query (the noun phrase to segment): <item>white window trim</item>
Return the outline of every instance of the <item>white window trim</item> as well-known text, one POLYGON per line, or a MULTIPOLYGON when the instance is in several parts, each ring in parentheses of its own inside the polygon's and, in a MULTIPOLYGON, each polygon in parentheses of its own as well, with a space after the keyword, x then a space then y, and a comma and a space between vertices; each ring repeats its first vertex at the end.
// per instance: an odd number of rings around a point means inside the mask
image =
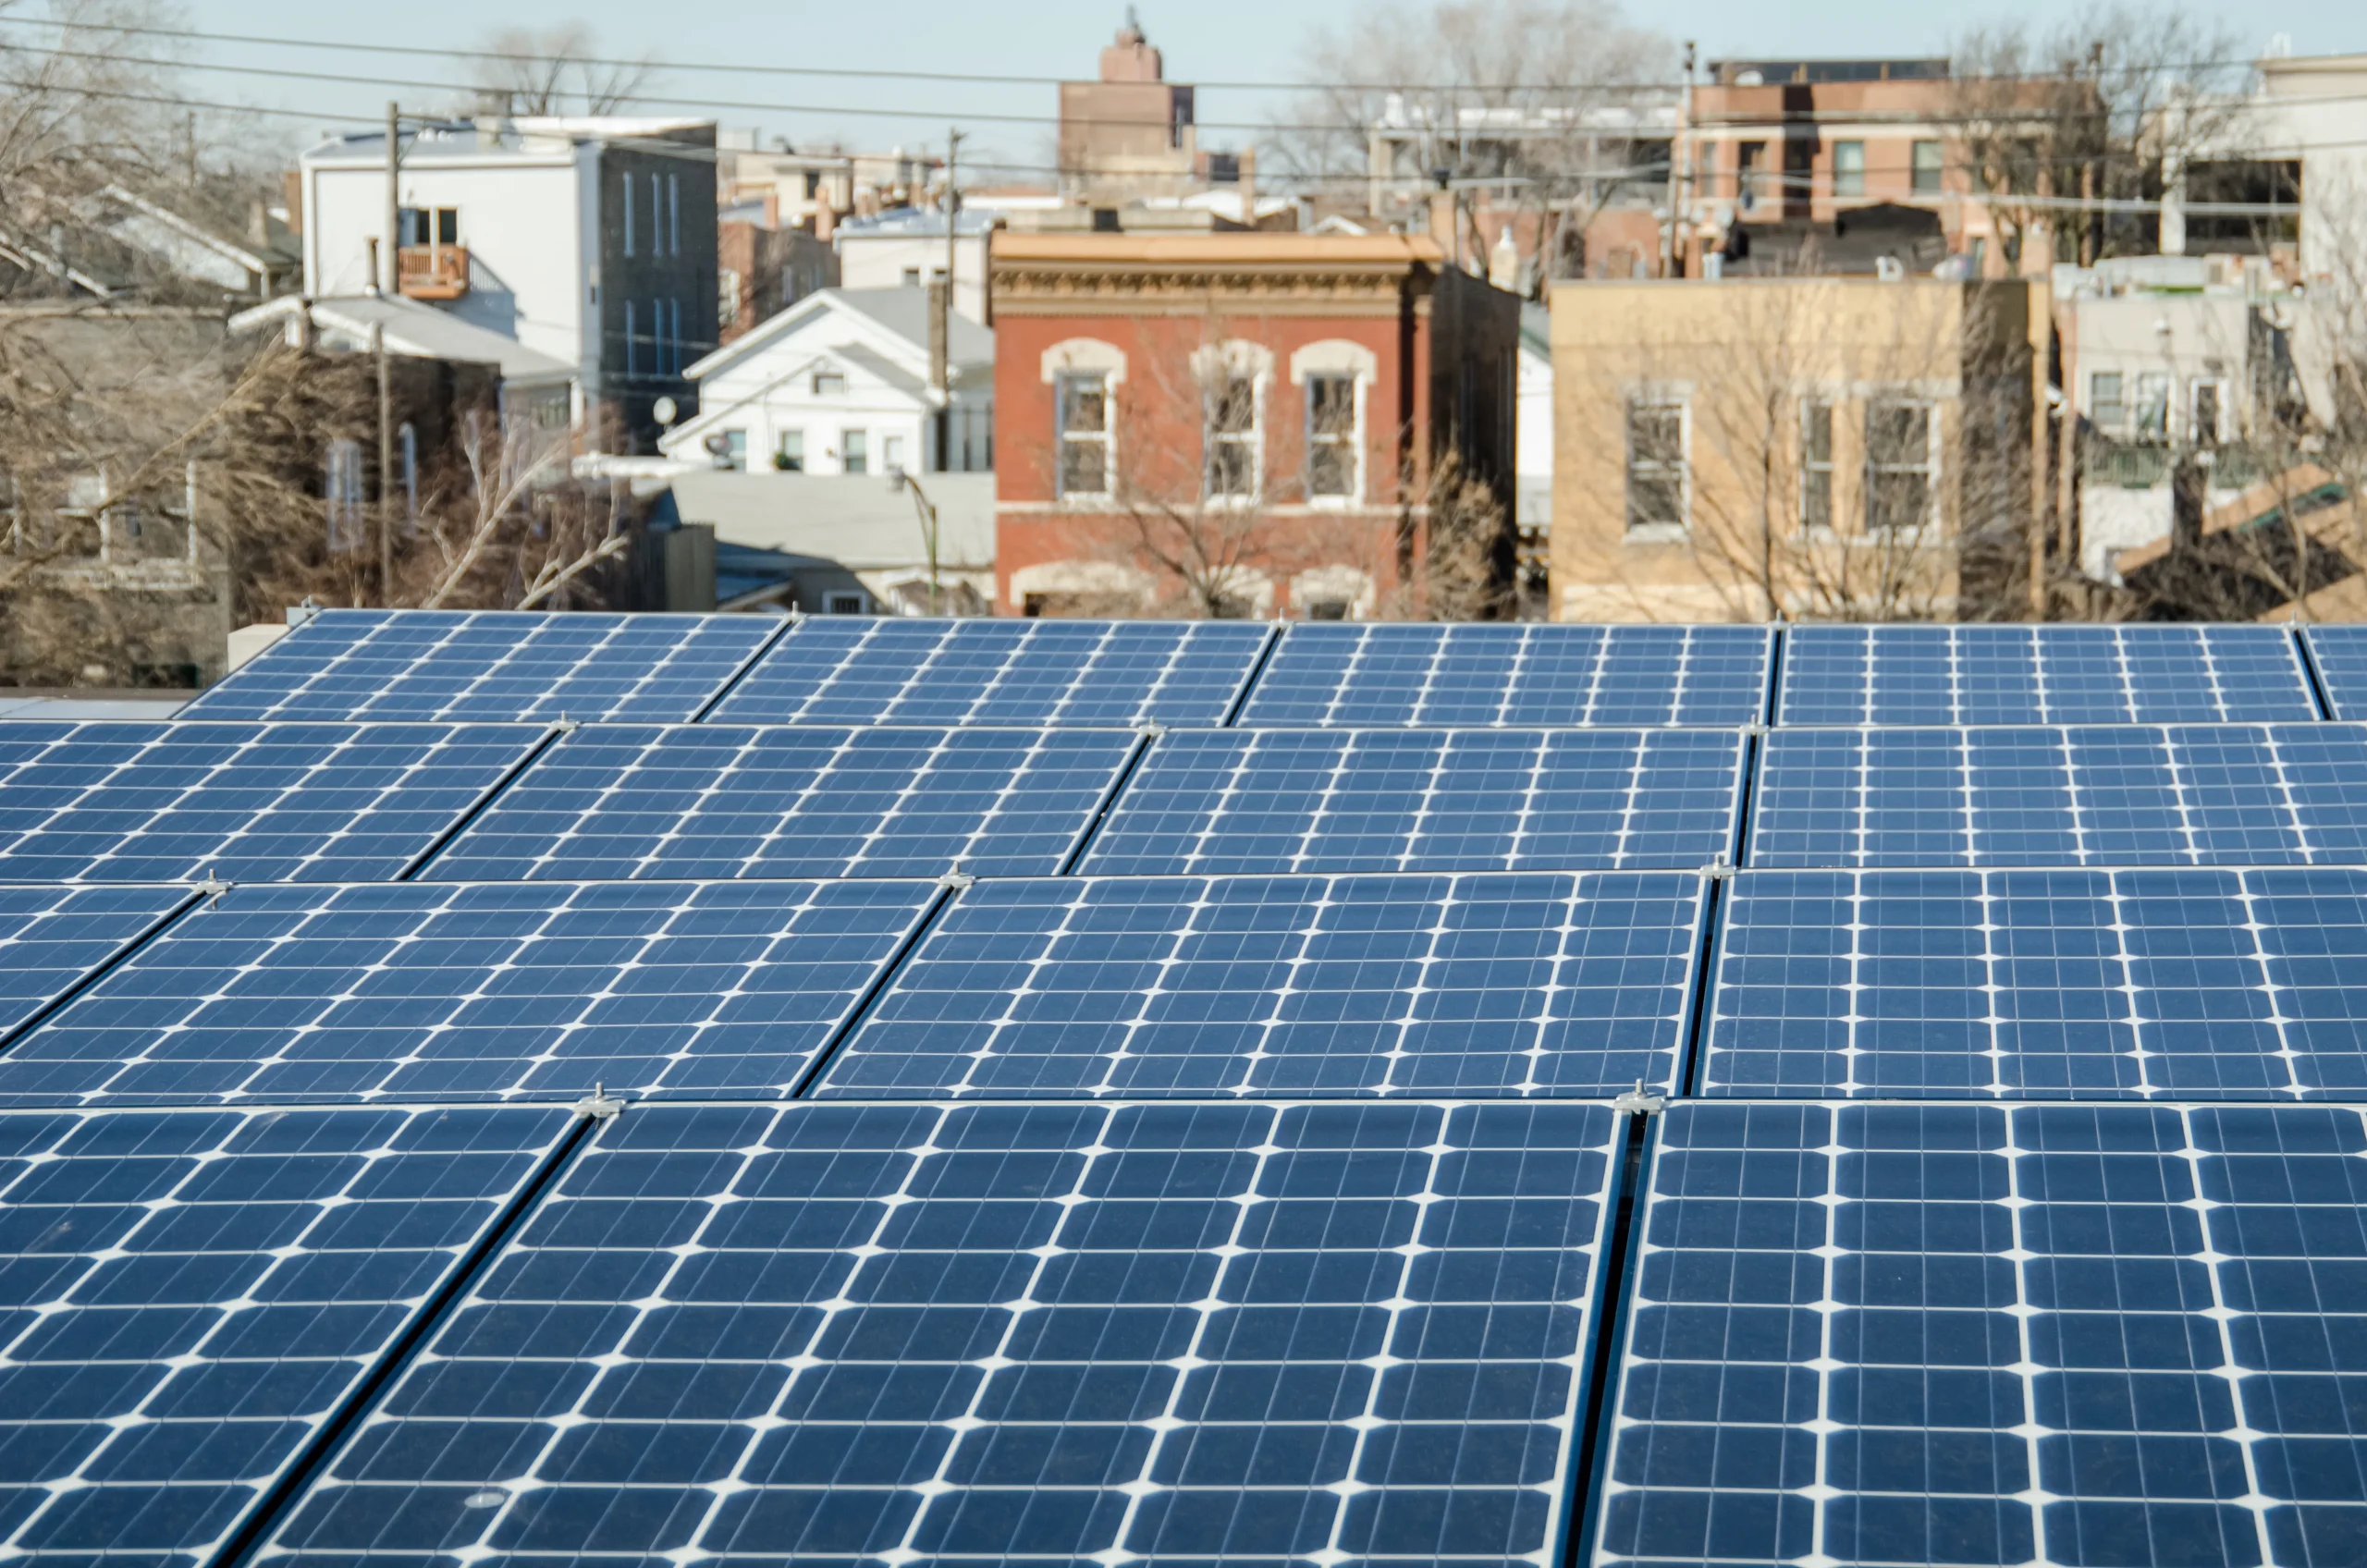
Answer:
MULTIPOLYGON (((1367 490, 1367 396, 1378 376, 1378 357, 1363 345, 1345 339, 1325 339, 1304 345, 1293 352, 1287 364, 1292 386, 1301 388, 1315 375, 1347 375, 1354 378, 1354 426, 1351 437, 1351 479, 1345 496, 1306 496, 1308 506, 1331 509, 1346 509, 1364 505, 1367 490)), ((1306 433, 1306 464, 1312 466, 1311 412, 1301 391, 1303 415, 1309 426, 1306 433)))
POLYGON ((1639 543, 1676 542, 1688 538, 1694 486, 1690 450, 1693 421, 1689 391, 1667 387, 1639 387, 1631 390, 1623 405, 1623 519, 1625 541, 1639 543), (1680 434, 1681 519, 1680 522, 1635 525, 1625 516, 1626 489, 1632 485, 1635 470, 1632 412, 1642 408, 1674 408, 1679 414, 1680 434))
POLYGON ((1837 531, 1835 521, 1839 500, 1837 479, 1839 472, 1837 435, 1841 402, 1822 390, 1811 389, 1802 393, 1799 399, 1799 448, 1797 521, 1802 533, 1812 538, 1831 538, 1837 531), (1829 451, 1821 470, 1813 468, 1809 439, 1809 412, 1818 407, 1825 411, 1829 451), (1814 472, 1821 472, 1827 477, 1827 516, 1822 525, 1809 521, 1809 480, 1814 472))
MULTIPOLYGON (((1049 377, 1053 389, 1053 487, 1057 499, 1064 503, 1090 505, 1109 502, 1113 496, 1117 458, 1115 392, 1119 375, 1109 370, 1085 364, 1058 370, 1049 377), (1103 450, 1102 488, 1096 490, 1068 489, 1063 479, 1065 448, 1073 437, 1067 427, 1065 401, 1071 378, 1081 381, 1098 376, 1103 379, 1104 423, 1099 438, 1103 450)), ((1087 433, 1073 438, 1088 444, 1096 438, 1087 433)))
POLYGON ((2205 444, 2215 444, 2223 440, 2229 415, 2227 382, 2225 377, 2206 375, 2190 378, 2184 408, 2187 439, 2205 444), (2210 430, 2202 429, 2198 415, 2199 398, 2205 388, 2215 389, 2217 405, 2217 421, 2210 430))
POLYGON ((1269 433, 1269 394, 1273 377, 1274 357, 1270 349, 1247 340, 1229 339, 1196 349, 1189 358, 1195 382, 1202 390, 1202 499, 1207 506, 1244 509, 1263 503, 1266 488, 1265 449, 1269 433), (1220 380, 1248 379, 1253 390, 1252 425, 1245 441, 1236 437, 1225 444, 1247 447, 1251 455, 1249 490, 1244 495, 1214 495, 1208 487, 1216 438, 1209 421, 1209 391, 1220 380))
POLYGON ((1907 391, 1866 400, 1863 427, 1870 428, 1877 408, 1883 405, 1920 407, 1926 410, 1925 516, 1912 528, 1874 527, 1863 515, 1871 505, 1874 472, 1870 440, 1861 438, 1860 535, 1879 541, 1910 541, 1936 534, 1943 486, 1943 408, 1939 402, 1907 391))

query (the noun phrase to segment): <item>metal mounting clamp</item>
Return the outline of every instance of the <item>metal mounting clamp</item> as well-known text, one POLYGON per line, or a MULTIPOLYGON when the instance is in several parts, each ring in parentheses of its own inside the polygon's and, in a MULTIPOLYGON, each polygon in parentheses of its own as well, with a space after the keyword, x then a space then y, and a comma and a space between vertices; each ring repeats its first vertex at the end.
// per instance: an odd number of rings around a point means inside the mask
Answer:
POLYGON ((1666 1108, 1666 1096, 1647 1088, 1642 1080, 1637 1080, 1634 1089, 1620 1094, 1612 1100, 1612 1109, 1616 1112, 1646 1116, 1661 1114, 1666 1108))
POLYGON ((975 884, 975 877, 961 870, 961 863, 956 861, 950 869, 937 879, 937 886, 957 891, 967 888, 975 884))
POLYGON ((579 1101, 571 1108, 574 1113, 597 1122, 604 1122, 619 1116, 626 1107, 622 1098, 606 1096, 603 1084, 596 1082, 592 1095, 579 1101))

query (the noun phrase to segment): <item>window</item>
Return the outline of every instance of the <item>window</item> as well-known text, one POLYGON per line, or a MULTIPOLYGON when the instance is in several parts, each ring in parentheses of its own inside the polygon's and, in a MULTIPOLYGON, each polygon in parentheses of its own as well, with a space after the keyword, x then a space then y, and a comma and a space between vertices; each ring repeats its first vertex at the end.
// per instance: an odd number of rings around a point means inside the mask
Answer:
POLYGON ((853 476, 869 472, 867 432, 859 430, 844 432, 841 438, 841 472, 853 476))
POLYGON ((904 471, 906 467, 905 440, 901 435, 891 435, 883 436, 882 447, 883 468, 885 472, 893 472, 904 471))
POLYGON ((1968 260, 1968 276, 1976 280, 1986 276, 1987 238, 1976 236, 1968 239, 1966 253, 1968 260))
POLYGON ((329 442, 325 456, 325 495, 326 501, 326 547, 331 554, 344 554, 362 550, 364 543, 362 449, 358 440, 341 437, 329 442))
POLYGON ((636 312, 633 302, 626 300, 623 304, 623 323, 625 374, 629 377, 636 375, 638 368, 638 342, 636 312))
POLYGON ((724 432, 723 453, 730 469, 736 472, 746 470, 747 433, 744 429, 733 429, 724 432))
POLYGON ((1219 372, 1204 395, 1204 486, 1210 498, 1251 499, 1257 496, 1258 485, 1258 428, 1257 383, 1252 377, 1219 372))
POLYGON ((779 433, 774 465, 778 472, 801 472, 805 471, 804 434, 802 430, 791 430, 779 433))
POLYGON ((1738 144, 1738 169, 1737 189, 1741 205, 1747 210, 1754 206, 1762 195, 1761 184, 1764 175, 1767 142, 1756 141, 1738 144))
POLYGON ((2117 433, 2124 428, 2128 415, 2122 373, 2095 372, 2090 377, 2089 416, 2092 424, 2099 429, 2117 433))
POLYGON ((458 209, 453 207, 426 208, 404 207, 399 210, 399 244, 406 249, 434 246, 456 246, 459 241, 458 209))
POLYGON ((2224 397, 2221 382, 2206 379, 2194 382, 2191 392, 2191 418, 2189 438, 2201 445, 2214 445, 2220 439, 2224 397))
POLYGON ((633 184, 631 175, 627 173, 621 180, 621 219, 622 254, 630 259, 635 255, 635 223, 633 184))
POLYGON ((1348 612, 1351 606, 1347 601, 1337 599, 1320 599, 1310 601, 1306 607, 1306 619, 1321 621, 1345 621, 1348 618, 1348 612))
POLYGON ((654 171, 649 174, 649 203, 651 223, 650 250, 653 256, 663 255, 663 212, 659 174, 654 171))
POLYGON ((1834 408, 1830 402, 1809 399, 1801 404, 1801 471, 1800 520, 1803 530, 1830 531, 1834 525, 1834 408))
POLYGON ((671 255, 680 256, 680 187, 678 175, 668 175, 668 251, 671 255))
POLYGON ((1106 496, 1111 489, 1110 403, 1109 378, 1107 373, 1062 373, 1057 379, 1059 434, 1059 492, 1062 496, 1106 496))
POLYGON ((1922 529, 1930 519, 1933 489, 1932 409, 1928 403, 1880 401, 1869 405, 1866 420, 1866 525, 1869 533, 1914 532, 1922 529))
POLYGON ((1688 482, 1686 435, 1686 410, 1683 402, 1655 399, 1631 402, 1627 410, 1626 516, 1629 532, 1685 529, 1688 519, 1688 482))
POLYGON ((842 373, 835 370, 817 370, 813 374, 811 385, 813 394, 817 397, 832 397, 842 396, 846 389, 845 378, 842 373))
POLYGON ((2150 373, 2138 376, 2135 411, 2136 434, 2140 439, 2161 440, 2165 436, 2170 388, 2168 374, 2162 373, 2150 373))
POLYGON ((1306 377, 1307 492, 1310 497, 1353 498, 1357 493, 1359 450, 1356 378, 1346 374, 1319 374, 1306 377))
POLYGON ((1865 154, 1864 142, 1857 141, 1836 141, 1834 148, 1832 190, 1834 197, 1857 197, 1864 194, 1865 154))
POLYGON ((915 288, 921 284, 921 270, 917 267, 906 267, 901 270, 901 284, 907 288, 915 288))
POLYGON ((1942 190, 1942 144, 1936 141, 1916 141, 1911 145, 1911 190, 1919 194, 1936 194, 1942 190))
POLYGON ((863 615, 866 610, 865 594, 860 591, 851 592, 833 591, 824 594, 824 613, 830 615, 863 615))

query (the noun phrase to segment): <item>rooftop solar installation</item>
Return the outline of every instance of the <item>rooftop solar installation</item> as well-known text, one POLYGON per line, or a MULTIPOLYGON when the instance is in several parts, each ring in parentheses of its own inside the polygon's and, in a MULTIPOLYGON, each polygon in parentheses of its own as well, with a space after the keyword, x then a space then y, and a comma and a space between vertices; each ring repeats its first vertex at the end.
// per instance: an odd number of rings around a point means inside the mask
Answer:
POLYGON ((1767 739, 1760 764, 1747 864, 1760 866, 2032 864, 2320 864, 2367 861, 2367 727, 2316 725, 1777 730, 1767 739))
POLYGON ((1663 1121, 1641 1221, 1644 1245, 1618 1370, 1615 1426, 1595 1524, 1595 1563, 2328 1564, 2359 1561, 2367 1538, 2355 1350, 2367 1325, 2354 1281, 2367 1242, 2367 1129, 2353 1107, 1695 1106, 1674 1107, 1663 1121))
POLYGON ((1723 913, 1707 1023, 1701 1092, 1713 1096, 2279 1098, 2367 1096, 2367 873, 2356 868, 1747 872, 1734 877, 1723 913))
POLYGON ((392 880, 410 868, 545 739, 544 729, 523 726, 181 723, 0 723, 0 880, 63 882, 153 882, 217 876, 239 881, 392 880))
POLYGON ((1073 879, 986 883, 964 891, 939 919, 816 1087, 822 1096, 1276 1095, 1611 1096, 1639 1081, 1670 1085, 1692 987, 1701 884, 1697 874, 1073 879))
POLYGON ((1048 875, 1062 870, 1140 740, 1127 731, 698 727, 585 726, 559 741, 440 853, 425 872, 431 879, 606 879, 938 876, 957 861, 972 875, 1048 875))
POLYGON ((686 615, 325 609, 196 699, 188 714, 208 719, 532 720, 685 721, 693 718, 777 632, 780 624, 761 617, 686 615))
POLYGON ((1765 628, 1735 626, 1683 627, 1534 624, 1297 624, 1290 625, 1252 692, 1239 722, 1248 726, 1318 727, 1742 727, 1764 717, 1772 637, 1765 628))
POLYGON ((2149 625, 1812 625, 1784 631, 1777 722, 1786 725, 2154 724, 2232 721, 2311 721, 2321 717, 2291 633, 2280 627, 2149 625))
POLYGON ((261 1562, 637 1561, 1034 1562, 1557 1562, 1571 1482, 1572 1430, 1582 1406, 1615 1119, 1598 1106, 1069 1106, 662 1108, 632 1111, 602 1133, 273 1538, 261 1562))
POLYGON ((205 903, 0 1057, 0 1102, 171 1103, 401 1098, 578 1098, 600 1084, 634 1098, 687 1095, 778 1096, 791 1092, 912 931, 938 890, 927 882, 770 882, 744 884, 430 885, 239 888, 205 903))
POLYGON ((0 887, 0 1041, 187 901, 191 895, 182 888, 98 888, 0 887))
POLYGON ((2356 625, 2311 625, 2300 631, 2334 717, 2347 719, 2367 718, 2367 627, 2356 625))
POLYGON ((553 1150, 570 1120, 561 1111, 527 1109, 342 1108, 296 1111, 0 1111, 0 1415, 7 1463, 0 1474, 0 1552, 19 1561, 195 1567, 211 1562, 348 1401, 553 1150))
POLYGON ((1248 622, 1098 622, 1036 619, 938 620, 808 618, 769 649, 712 713, 721 722, 922 725, 1220 725, 1230 716, 1264 648, 1269 629, 1248 622))
POLYGON ((1176 731, 1159 738, 1092 842, 1081 869, 1102 874, 1697 868, 1732 854, 1744 748, 1737 733, 1665 729, 1526 731, 1176 731))

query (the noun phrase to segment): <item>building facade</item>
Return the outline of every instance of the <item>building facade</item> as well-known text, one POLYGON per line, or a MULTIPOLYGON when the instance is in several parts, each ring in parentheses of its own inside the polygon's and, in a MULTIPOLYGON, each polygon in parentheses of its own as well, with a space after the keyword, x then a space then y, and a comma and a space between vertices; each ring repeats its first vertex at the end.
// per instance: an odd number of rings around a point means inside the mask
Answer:
POLYGON ((1517 300, 1443 263, 1432 240, 1407 237, 1035 235, 1000 232, 993 242, 998 453, 997 606, 1001 614, 1137 613, 1147 609, 1338 619, 1415 612, 1423 594, 1446 486, 1476 487, 1508 507, 1513 475, 1517 300))
POLYGON ((2036 509, 2045 495, 2043 387, 2046 300, 2042 284, 1819 278, 1564 284, 1552 293, 1555 424, 1551 606, 1558 619, 1682 621, 1944 618, 2018 608, 2036 509))
MULTIPOLYGON (((923 286, 945 277, 949 249, 942 213, 926 209, 903 209, 849 221, 839 227, 835 239, 840 280, 847 288, 866 290, 923 286)), ((986 284, 988 237, 998 219, 987 212, 961 210, 955 215, 956 234, 951 247, 954 279, 953 310, 975 324, 987 321, 986 284)))
MULTIPOLYGON (((683 372, 717 342, 717 239, 713 123, 696 121, 488 117, 405 131, 399 153, 400 292, 577 367, 583 405, 575 411, 590 444, 648 451, 657 431, 652 406, 663 396, 683 402, 693 394, 683 372)), ((305 291, 316 297, 360 294, 371 284, 372 246, 385 246, 387 213, 386 138, 376 133, 341 138, 301 155, 305 291)))

